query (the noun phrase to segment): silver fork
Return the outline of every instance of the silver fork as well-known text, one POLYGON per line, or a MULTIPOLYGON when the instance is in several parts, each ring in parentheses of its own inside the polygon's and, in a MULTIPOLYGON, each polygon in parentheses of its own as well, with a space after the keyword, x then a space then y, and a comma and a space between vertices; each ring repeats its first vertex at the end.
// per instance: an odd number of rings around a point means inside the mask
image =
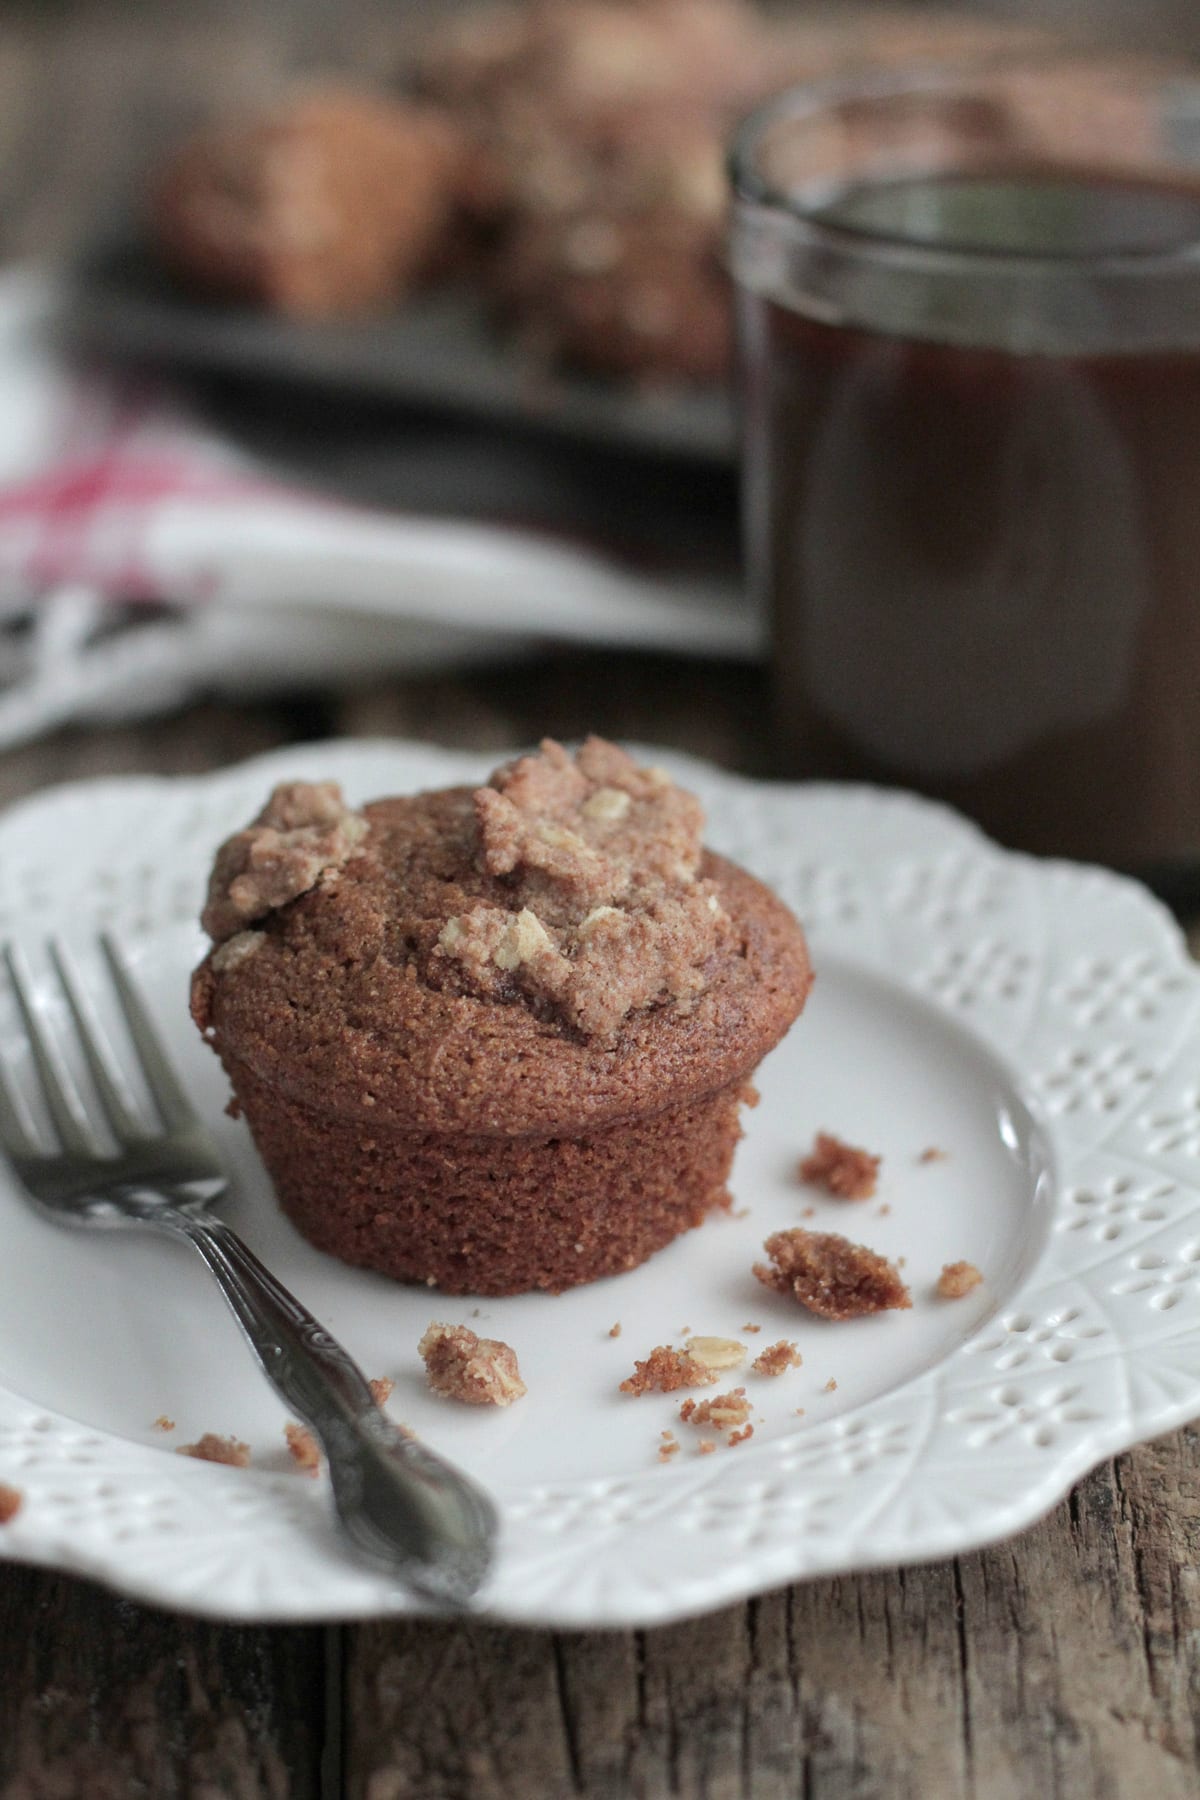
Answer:
POLYGON ((0 1144, 30 1197, 47 1216, 66 1225, 153 1227, 185 1239, 200 1251, 272 1386, 314 1432, 326 1456, 337 1515, 356 1551, 369 1563, 443 1604, 463 1605, 478 1588, 490 1566, 498 1524, 492 1502, 472 1481, 419 1443, 404 1436, 376 1405, 361 1370, 337 1341, 269 1271, 226 1223, 206 1210, 228 1187, 216 1144, 186 1097, 122 958, 107 935, 100 945, 159 1122, 149 1126, 127 1097, 116 1057, 65 951, 55 943, 48 949, 116 1150, 108 1152, 54 1038, 39 1019, 29 975, 19 950, 6 945, 3 957, 58 1145, 54 1150, 41 1142, 7 1076, 0 1074, 0 1144))

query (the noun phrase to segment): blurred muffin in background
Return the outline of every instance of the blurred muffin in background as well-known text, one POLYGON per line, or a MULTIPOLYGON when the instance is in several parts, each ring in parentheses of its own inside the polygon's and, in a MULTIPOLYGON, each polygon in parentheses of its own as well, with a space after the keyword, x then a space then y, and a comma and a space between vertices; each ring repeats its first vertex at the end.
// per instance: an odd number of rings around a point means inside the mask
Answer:
POLYGON ((151 228, 164 261, 191 285, 217 296, 254 302, 295 319, 317 319, 377 310, 395 303, 435 270, 446 253, 467 161, 467 143, 450 114, 428 105, 395 100, 345 86, 309 90, 256 117, 217 123, 185 143, 163 171, 151 195, 151 228))
POLYGON ((607 141, 576 142, 569 166, 548 156, 543 176, 532 154, 520 171, 529 188, 514 213, 490 269, 491 287, 498 307, 525 349, 540 360, 643 382, 720 380, 731 359, 731 315, 728 282, 721 258, 725 201, 720 138, 708 123, 685 113, 647 112, 635 131, 607 141))
POLYGON ((837 17, 766 16, 749 0, 502 0, 469 10, 432 32, 419 67, 402 71, 418 98, 391 100, 344 85, 321 88, 243 122, 215 125, 175 155, 156 187, 152 222, 164 260, 194 286, 299 319, 352 315, 398 303, 419 284, 451 277, 471 280, 503 330, 541 370, 571 369, 644 385, 720 382, 732 357, 732 298, 723 262, 726 145, 739 118, 772 91, 853 68, 957 60, 1046 40, 1039 31, 935 13, 852 10, 837 17))

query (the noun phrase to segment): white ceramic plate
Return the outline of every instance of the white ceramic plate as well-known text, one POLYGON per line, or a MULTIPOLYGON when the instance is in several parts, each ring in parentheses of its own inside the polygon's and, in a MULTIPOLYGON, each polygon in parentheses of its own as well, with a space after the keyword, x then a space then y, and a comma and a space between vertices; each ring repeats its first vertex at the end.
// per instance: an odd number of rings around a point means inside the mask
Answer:
MULTIPOLYGON (((62 1016, 39 947, 48 932, 65 934, 102 991, 92 940, 103 925, 127 943, 165 1034, 227 1152, 236 1180, 229 1215, 257 1250, 347 1344, 367 1372, 396 1380, 391 1410, 489 1485, 504 1509, 503 1550, 483 1607, 500 1619, 578 1627, 663 1622, 802 1576, 963 1552, 1031 1522, 1100 1458, 1200 1412, 1200 983, 1172 920, 1136 886, 1101 872, 1006 855, 953 815, 910 798, 860 789, 763 786, 654 752, 705 797, 712 843, 764 875, 796 908, 810 931, 819 982, 806 1015, 764 1067, 735 1168, 736 1216, 714 1218, 636 1272, 564 1295, 471 1303, 395 1286, 316 1254, 278 1216, 244 1128, 223 1116, 224 1078, 186 1016, 187 973, 202 945, 194 920, 212 847, 284 774, 334 775, 354 799, 483 775, 483 761, 405 744, 341 743, 284 752, 202 780, 110 780, 48 792, 0 819, 0 935, 21 938, 40 972, 47 1011, 62 1016), (761 1347, 782 1336, 799 1342, 804 1366, 774 1381, 739 1373, 756 1407, 753 1440, 701 1457, 672 1397, 619 1394, 634 1359, 688 1327, 761 1347), (767 1232, 803 1220, 905 1257, 913 1310, 840 1325, 814 1320, 759 1286, 750 1270, 767 1232), (517 1347, 530 1394, 507 1412, 476 1411, 435 1400, 424 1387, 415 1343, 430 1318, 464 1321, 517 1347), (879 1198, 855 1206, 812 1195, 796 1182, 794 1162, 822 1126, 883 1153, 879 1198), (986 1285, 957 1303, 933 1297, 942 1263, 966 1258, 985 1271, 986 1285), (657 1461, 660 1432, 673 1427, 683 1447, 672 1463, 657 1461)), ((126 1234, 73 1234, 36 1219, 0 1169, 0 1477, 26 1495, 2 1542, 7 1555, 95 1576, 148 1601, 241 1619, 312 1619, 412 1611, 410 1598, 341 1552, 323 1487, 290 1468, 282 1442, 283 1411, 251 1362, 202 1267, 184 1247, 126 1234), (179 1458, 170 1448, 207 1430, 247 1439, 254 1466, 234 1471, 179 1458)))

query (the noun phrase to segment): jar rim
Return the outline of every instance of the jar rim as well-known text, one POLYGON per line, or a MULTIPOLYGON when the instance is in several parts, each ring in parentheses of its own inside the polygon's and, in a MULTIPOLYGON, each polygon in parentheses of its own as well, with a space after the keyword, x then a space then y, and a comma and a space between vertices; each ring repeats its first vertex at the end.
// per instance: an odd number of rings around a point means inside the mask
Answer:
MULTIPOLYGON (((1103 176, 1164 187, 1193 185, 1200 212, 1200 69, 1176 58, 1063 47, 1041 52, 1003 50, 968 60, 915 62, 902 68, 860 69, 795 84, 756 107, 738 126, 727 153, 727 174, 735 206, 772 214, 811 244, 861 256, 900 257, 911 273, 923 267, 947 273, 1003 271, 1031 275, 1095 272, 1126 278, 1200 269, 1200 238, 1167 248, 1073 247, 1051 251, 937 240, 839 218, 829 202, 855 184, 853 175, 811 183, 806 191, 773 183, 761 166, 760 155, 769 133, 789 123, 803 125, 847 107, 910 98, 915 100, 982 93, 984 82, 1026 72, 1045 79, 1072 70, 1117 75, 1171 89, 1181 114, 1193 131, 1192 155, 1185 156, 1177 145, 1173 164, 1164 159, 1156 176, 1143 165, 1113 163, 1099 171, 1103 176)), ((914 175, 1001 174, 1001 167, 948 162, 906 172, 914 175)), ((1042 171, 1065 181, 1073 173, 1097 173, 1095 161, 1052 163, 1044 158, 1042 171)))

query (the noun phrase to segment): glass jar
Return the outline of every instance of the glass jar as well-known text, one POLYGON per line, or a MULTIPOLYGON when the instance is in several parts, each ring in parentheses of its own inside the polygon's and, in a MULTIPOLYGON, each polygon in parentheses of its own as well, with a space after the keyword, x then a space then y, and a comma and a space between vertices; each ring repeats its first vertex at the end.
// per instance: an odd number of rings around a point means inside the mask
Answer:
POLYGON ((1045 55, 965 68, 870 75, 794 90, 758 110, 733 147, 732 267, 737 282, 743 394, 745 531, 751 586, 770 618, 780 770, 902 783, 951 801, 1012 845, 1104 860, 1154 875, 1200 874, 1200 81, 1190 70, 1145 59, 1045 55))

